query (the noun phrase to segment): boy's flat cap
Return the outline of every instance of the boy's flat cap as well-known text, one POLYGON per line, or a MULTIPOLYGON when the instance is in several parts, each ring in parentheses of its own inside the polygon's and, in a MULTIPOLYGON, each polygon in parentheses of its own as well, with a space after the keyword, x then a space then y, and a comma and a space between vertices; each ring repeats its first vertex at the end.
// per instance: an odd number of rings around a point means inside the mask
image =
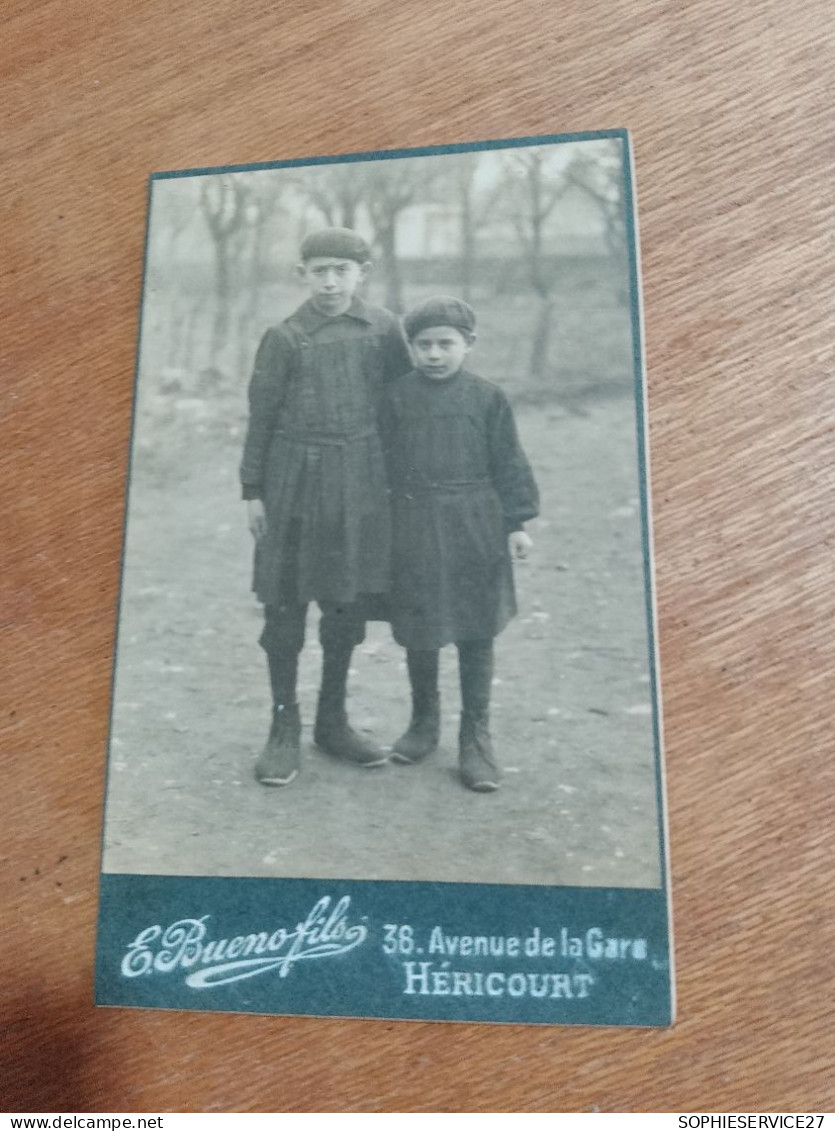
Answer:
POLYGON ((354 260, 360 263, 364 263, 370 260, 370 251, 367 242, 352 229, 336 227, 329 227, 310 233, 302 242, 300 252, 302 262, 314 258, 325 258, 329 257, 354 260))
POLYGON ((475 312, 465 301, 452 296, 432 296, 404 316, 404 327, 407 337, 411 340, 424 329, 436 326, 450 326, 468 333, 474 333, 476 322, 475 312))

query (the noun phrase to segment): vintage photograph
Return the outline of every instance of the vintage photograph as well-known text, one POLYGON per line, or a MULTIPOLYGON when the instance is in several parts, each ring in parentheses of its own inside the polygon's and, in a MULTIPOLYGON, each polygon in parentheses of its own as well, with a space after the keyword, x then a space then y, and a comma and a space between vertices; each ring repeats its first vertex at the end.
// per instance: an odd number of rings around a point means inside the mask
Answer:
POLYGON ((103 872, 166 876, 319 878, 630 888, 662 887, 660 730, 653 641, 643 382, 629 163, 622 135, 505 142, 158 175, 152 177, 107 779, 103 872))

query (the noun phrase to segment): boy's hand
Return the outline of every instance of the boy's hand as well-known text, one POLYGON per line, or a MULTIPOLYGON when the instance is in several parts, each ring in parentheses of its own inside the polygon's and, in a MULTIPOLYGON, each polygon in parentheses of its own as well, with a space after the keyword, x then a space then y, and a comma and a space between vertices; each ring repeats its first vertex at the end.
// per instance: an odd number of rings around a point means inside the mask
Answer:
POLYGON ((266 518, 264 505, 262 499, 252 499, 247 501, 248 523, 250 531, 256 541, 260 541, 264 536, 266 532, 266 518))
POLYGON ((529 535, 523 531, 514 531, 510 533, 508 540, 509 550, 512 557, 521 560, 526 559, 530 551, 533 547, 533 542, 529 535))

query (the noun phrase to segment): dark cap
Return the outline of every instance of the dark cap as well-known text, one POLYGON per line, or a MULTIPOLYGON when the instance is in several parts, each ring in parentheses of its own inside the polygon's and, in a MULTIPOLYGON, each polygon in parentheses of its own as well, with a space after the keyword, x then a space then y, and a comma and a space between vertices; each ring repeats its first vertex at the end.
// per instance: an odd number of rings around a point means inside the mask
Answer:
POLYGON ((302 242, 300 252, 302 262, 313 258, 328 257, 353 260, 362 264, 370 260, 370 252, 366 241, 354 231, 347 228, 334 227, 321 229, 309 234, 302 242))
POLYGON ((475 311, 463 300, 450 296, 433 296, 406 314, 404 318, 404 328, 409 341, 424 329, 437 326, 451 326, 469 334, 474 333, 476 322, 475 311))

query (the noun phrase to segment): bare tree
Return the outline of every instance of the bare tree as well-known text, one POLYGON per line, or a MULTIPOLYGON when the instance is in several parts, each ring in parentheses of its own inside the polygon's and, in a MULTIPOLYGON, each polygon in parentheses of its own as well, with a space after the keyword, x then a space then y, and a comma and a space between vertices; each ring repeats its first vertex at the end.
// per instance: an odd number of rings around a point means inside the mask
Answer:
MULTIPOLYGON (((623 161, 620 141, 613 139, 600 144, 593 156, 580 150, 565 170, 566 178, 589 198, 597 207, 603 222, 603 237, 610 255, 621 269, 617 277, 623 278, 627 251, 626 220, 623 196, 623 161)), ((618 292, 623 301, 626 297, 626 289, 624 285, 618 292)))
POLYGON ((397 230, 400 217, 406 208, 428 198, 431 187, 439 172, 437 164, 425 159, 413 158, 397 161, 377 161, 369 163, 365 176, 366 188, 365 205, 374 229, 386 286, 384 303, 389 309, 398 313, 403 309, 401 272, 397 256, 397 230))
POLYGON ((246 234, 248 249, 242 281, 242 294, 238 314, 237 337, 238 371, 243 372, 249 364, 251 340, 257 333, 261 316, 261 303, 267 258, 272 242, 272 234, 277 218, 282 214, 282 203, 285 193, 291 186, 296 188, 296 181, 290 178, 277 176, 273 172, 264 174, 250 180, 250 192, 246 207, 246 234))
POLYGON ((460 249, 460 283, 461 297, 466 301, 470 301, 472 294, 472 286, 476 255, 476 239, 479 223, 476 214, 475 189, 475 175, 480 155, 472 152, 464 152, 456 156, 452 165, 452 174, 459 215, 460 249))
POLYGON ((505 187, 501 179, 494 180, 480 190, 477 184, 476 175, 483 155, 476 152, 464 152, 456 156, 451 166, 452 174, 452 191, 457 203, 459 227, 460 277, 461 297, 470 302, 478 252, 478 233, 488 224, 504 191, 505 187))
POLYGON ((330 165, 309 170, 309 174, 303 186, 313 204, 322 215, 327 225, 352 228, 356 226, 358 211, 366 191, 365 166, 351 163, 330 165))
POLYGON ((250 323, 258 322, 260 315, 260 302, 265 273, 266 258, 270 247, 270 233, 273 229, 277 218, 282 212, 282 202, 285 192, 293 182, 286 178, 279 178, 274 174, 266 174, 252 181, 247 214, 247 219, 250 230, 249 273, 249 301, 242 317, 250 323))
POLYGON ((158 371, 178 363, 182 340, 185 302, 174 282, 178 274, 182 237, 194 219, 196 203, 195 186, 188 180, 155 182, 152 199, 153 241, 148 270, 149 293, 166 297, 153 303, 149 308, 153 313, 153 329, 143 338, 143 355, 150 366, 158 371))
POLYGON ((166 264, 176 258, 177 246, 182 235, 194 218, 195 206, 195 196, 192 183, 187 180, 160 181, 154 185, 152 209, 155 230, 164 232, 167 248, 165 255, 166 264))
POLYGON ((411 162, 381 162, 378 168, 369 171, 367 207, 380 251, 381 265, 386 285, 384 302, 389 309, 398 313, 403 309, 401 276, 396 251, 396 236, 399 214, 415 200, 415 187, 403 165, 409 166, 411 162))
POLYGON ((215 367, 227 341, 230 323, 233 283, 232 274, 235 251, 239 249, 239 243, 236 239, 245 224, 247 200, 250 190, 242 179, 234 174, 217 175, 201 179, 200 205, 212 238, 215 257, 215 314, 211 333, 210 365, 215 367))
POLYGON ((528 280, 538 299, 538 308, 529 366, 530 376, 539 380, 546 376, 553 308, 553 290, 557 275, 553 255, 549 255, 546 238, 548 221, 569 184, 564 172, 555 162, 553 150, 545 147, 512 150, 502 156, 505 204, 524 253, 528 280))

